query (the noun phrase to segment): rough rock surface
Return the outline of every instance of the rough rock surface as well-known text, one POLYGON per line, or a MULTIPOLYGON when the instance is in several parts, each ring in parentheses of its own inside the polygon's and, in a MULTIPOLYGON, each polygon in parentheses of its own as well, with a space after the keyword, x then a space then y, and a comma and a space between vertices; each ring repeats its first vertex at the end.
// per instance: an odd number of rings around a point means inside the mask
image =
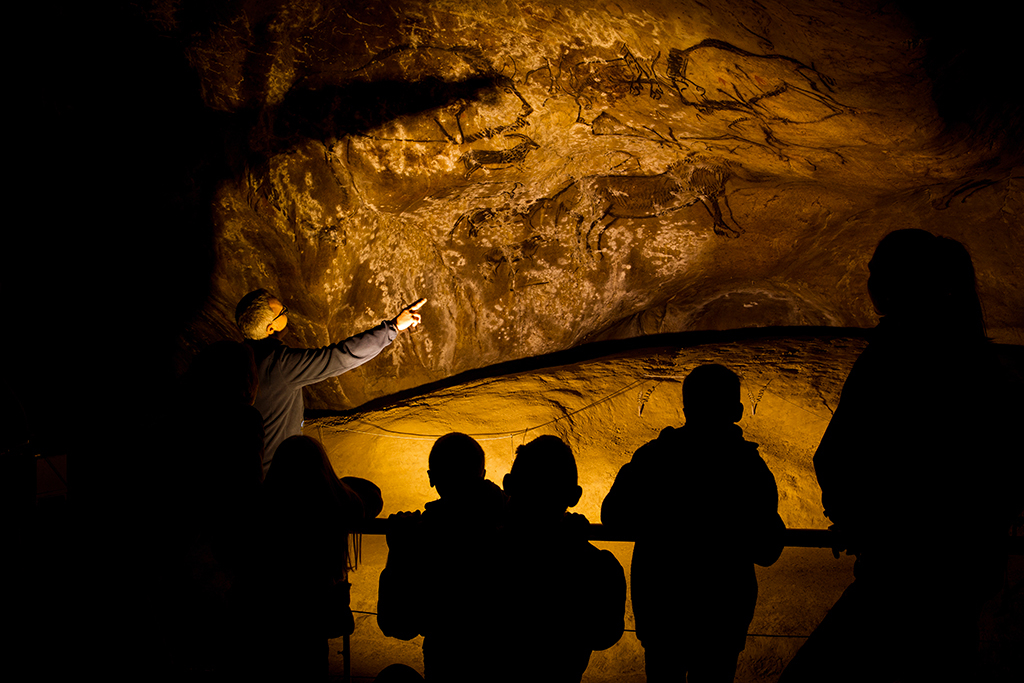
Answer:
MULTIPOLYGON (((181 467, 180 454, 163 453, 173 379, 195 352, 214 340, 236 336, 231 313, 240 296, 261 285, 276 291, 292 309, 289 343, 317 346, 361 330, 425 295, 424 324, 372 363, 313 389, 308 405, 336 411, 364 406, 363 422, 417 435, 459 429, 503 435, 486 443, 493 478, 507 468, 517 433, 542 426, 569 439, 583 461, 584 510, 591 518, 618 465, 659 427, 679 421, 672 380, 701 359, 680 347, 465 381, 416 397, 415 392, 497 363, 645 335, 776 326, 869 327, 875 322, 865 291, 867 259, 880 236, 899 227, 922 227, 963 240, 974 256, 990 332, 1001 343, 1024 343, 1024 201, 1018 28, 1000 1, 981 0, 952 12, 935 12, 934 3, 809 0, 623 0, 585 4, 567 0, 403 0, 363 3, 328 0, 141 0, 127 3, 24 4, 9 11, 9 25, 34 39, 12 67, 11 210, 2 273, 5 366, 3 448, 17 485, 37 453, 72 453, 76 472, 98 485, 84 516, 91 558, 84 582, 64 576, 66 559, 47 566, 49 536, 18 557, 39 580, 31 626, 34 666, 58 680, 75 650, 107 670, 113 641, 121 671, 153 671, 152 645, 172 635, 149 599, 179 502, 166 485, 168 469, 181 467), (87 611, 113 615, 92 648, 50 647, 91 634, 61 629, 73 585, 89 585, 87 611)), ((859 343, 820 333, 808 341, 736 343, 708 353, 738 368, 750 399, 743 425, 776 472, 790 525, 822 526, 808 459, 859 343)), ((382 484, 389 509, 417 508, 431 496, 420 473, 428 442, 352 435, 352 413, 310 423, 329 443, 339 472, 366 475, 382 484)), ((766 578, 755 629, 768 634, 807 632, 849 578, 849 565, 788 550, 766 578)), ((355 661, 388 664, 398 648, 418 662, 416 644, 382 643, 371 615, 360 615, 355 661)), ((594 677, 640 680, 639 649, 627 636, 614 651, 594 656, 594 677)), ((741 667, 763 680, 784 665, 797 641, 765 638, 741 667)), ((383 545, 371 537, 356 583, 356 607, 369 612, 383 545)), ((1020 633, 1019 607, 998 616, 1020 633)))
MULTIPOLYGON (((835 334, 799 336, 705 335, 688 343, 676 335, 673 346, 613 353, 597 357, 471 378, 346 415, 323 415, 306 422, 305 433, 323 441, 337 473, 379 481, 384 491, 384 516, 404 510, 417 510, 438 497, 427 481, 428 454, 436 437, 455 430, 474 435, 486 452, 486 477, 498 483, 510 471, 516 446, 544 434, 555 434, 570 444, 577 459, 583 496, 573 510, 598 523, 602 503, 621 467, 641 445, 656 437, 663 427, 683 425, 681 381, 696 366, 710 362, 723 363, 741 375, 744 415, 739 423, 746 439, 759 443, 759 451, 776 478, 780 496, 779 512, 789 528, 827 528, 811 458, 836 406, 845 377, 866 343, 862 335, 835 334)), ((777 564, 758 569, 759 601, 737 672, 737 681, 773 681, 852 579, 852 557, 834 558, 828 549, 787 548, 777 564)), ((363 536, 363 563, 352 576, 353 609, 358 610, 353 673, 371 676, 388 664, 402 662, 421 670, 420 637, 408 643, 382 636, 375 619, 377 583, 388 553, 381 536, 363 536)), ((594 654, 583 681, 643 682, 643 650, 631 630, 612 649, 594 654)), ((983 623, 987 672, 1019 669, 1019 618, 983 623)), ((614 553, 629 575, 632 543, 608 542, 598 544, 614 553)), ((1012 615, 1012 600, 992 601, 990 613, 1012 615)), ((626 629, 634 629, 631 603, 627 602, 626 629)), ((341 659, 335 658, 331 667, 340 671, 341 659)), ((537 619, 543 619, 543 605, 537 605, 537 619)), ((525 634, 524 651, 529 652, 529 634, 525 634)), ((543 558, 537 558, 537 571, 543 571, 543 558)), ((1014 572, 1024 570, 1017 561, 1014 572)))
POLYGON ((230 333, 232 304, 253 287, 266 286, 289 302, 294 344, 321 345, 365 328, 420 296, 429 297, 423 332, 399 341, 387 359, 311 390, 311 405, 338 409, 473 368, 564 349, 589 340, 664 332, 776 325, 872 326, 874 319, 864 292, 867 259, 878 239, 894 228, 921 226, 963 240, 975 255, 990 326, 999 340, 1020 343, 1024 329, 1022 198, 1018 120, 992 121, 1017 111, 1004 102, 998 74, 1009 56, 990 27, 984 44, 973 19, 954 27, 919 14, 914 4, 787 2, 618 2, 587 7, 556 0, 530 3, 424 0, 361 6, 311 0, 233 3, 200 10, 197 3, 154 2, 149 19, 176 42, 198 79, 205 107, 224 114, 233 171, 216 189, 217 263, 210 302, 184 339, 190 349, 230 333), (976 88, 955 91, 950 79, 973 67, 976 88))
POLYGON ((584 494, 577 511, 598 522, 600 506, 617 472, 639 446, 656 437, 663 427, 682 425, 681 381, 693 368, 705 363, 722 363, 742 376, 745 412, 742 424, 747 439, 761 444, 761 453, 775 474, 780 488, 780 511, 789 527, 825 528, 811 457, 837 404, 845 376, 867 342, 860 336, 753 337, 717 341, 607 354, 598 358, 476 378, 346 415, 324 415, 306 421, 306 432, 324 441, 337 471, 389 483, 383 514, 418 508, 434 496, 426 480, 427 456, 435 438, 454 430, 471 434, 486 447, 488 476, 497 482, 510 470, 515 447, 542 434, 555 434, 569 443, 577 457, 584 494))

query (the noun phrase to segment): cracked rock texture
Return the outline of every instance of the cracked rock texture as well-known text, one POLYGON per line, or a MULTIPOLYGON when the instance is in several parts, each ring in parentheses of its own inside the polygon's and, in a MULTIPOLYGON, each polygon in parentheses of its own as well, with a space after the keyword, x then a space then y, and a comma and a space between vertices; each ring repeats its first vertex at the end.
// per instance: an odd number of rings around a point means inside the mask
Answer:
MULTIPOLYGON (((473 435, 485 449, 487 478, 499 483, 511 469, 516 447, 543 434, 554 434, 570 445, 576 457, 583 496, 573 511, 597 523, 601 505, 619 470, 643 444, 657 437, 662 427, 682 425, 681 381, 693 368, 705 363, 722 363, 740 374, 744 414, 739 423, 746 439, 759 444, 759 451, 775 477, 779 492, 779 511, 788 528, 827 528, 811 458, 837 404, 845 377, 867 342, 862 336, 838 333, 768 337, 707 334, 700 344, 675 338, 670 346, 603 354, 598 357, 473 378, 346 415, 324 415, 307 421, 304 432, 323 441, 337 472, 379 481, 384 489, 384 516, 404 510, 418 510, 437 497, 427 478, 429 450, 437 437, 455 430, 473 435)), ((772 567, 757 567, 760 596, 737 672, 736 682, 773 681, 852 579, 853 557, 836 560, 828 549, 789 547, 772 567)), ((352 576, 353 609, 358 610, 354 657, 355 675, 372 675, 395 661, 421 668, 420 637, 408 643, 384 637, 375 621, 377 580, 387 558, 387 545, 381 536, 363 536, 363 563, 352 576)), ((1008 615, 1001 621, 987 618, 982 625, 987 672, 1019 671, 1019 618, 1012 617, 1012 599, 991 602, 985 612, 1008 615)), ((628 631, 613 648, 594 653, 584 677, 585 682, 643 683, 643 651, 634 634, 628 631)), ((629 577, 632 542, 597 543, 615 554, 629 577)), ((635 628, 631 601, 627 601, 626 629, 635 628)), ((341 657, 333 657, 332 670, 341 670, 341 657)), ((543 618, 544 605, 537 605, 537 619, 543 618)), ((927 566, 927 551, 922 552, 922 566, 927 566)), ((1020 562, 1011 570, 1019 576, 1020 562)))
POLYGON ((321 345, 369 327, 420 296, 429 298, 422 331, 401 337, 384 359, 311 390, 310 406, 339 409, 495 362, 539 355, 590 341, 662 332, 768 326, 871 326, 875 320, 865 293, 866 262, 879 238, 895 228, 922 227, 963 240, 974 253, 992 335, 1019 344, 1024 330, 1022 195, 1018 110, 1007 102, 1000 75, 1017 56, 999 42, 999 27, 930 19, 913 4, 730 1, 578 3, 417 0, 371 5, 300 0, 261 2, 230 3, 153 2, 145 17, 190 65, 205 109, 220 115, 230 170, 215 187, 216 261, 210 300, 183 338, 187 351, 231 332, 231 310, 243 293, 263 285, 284 298, 292 312, 290 344, 321 345), (976 87, 956 89, 952 81, 971 69, 976 87))
MULTIPOLYGON (((743 376, 746 435, 758 443, 780 486, 782 514, 790 526, 824 527, 810 460, 849 367, 876 319, 866 295, 867 261, 879 239, 894 229, 919 226, 963 241, 972 253, 991 337, 1019 351, 1024 340, 1024 159, 1018 30, 1007 2, 981 0, 951 11, 923 1, 813 0, 627 0, 587 3, 563 0, 404 0, 358 3, 333 0, 138 0, 125 3, 26 5, 8 10, 8 25, 34 40, 10 68, 9 213, 0 286, 5 354, 3 448, 12 469, 42 453, 75 454, 75 470, 100 485, 85 523, 93 572, 86 581, 67 581, 64 556, 47 564, 44 535, 24 558, 41 579, 31 633, 46 633, 47 651, 33 665, 59 669, 71 648, 53 648, 72 585, 86 585, 115 630, 95 643, 96 666, 116 641, 122 670, 153 671, 153 639, 164 643, 150 600, 154 572, 167 565, 165 539, 180 501, 165 485, 181 454, 164 453, 174 378, 204 345, 237 335, 232 318, 236 301, 257 286, 274 290, 290 307, 289 344, 310 346, 338 342, 425 296, 424 324, 364 367, 311 388, 309 432, 324 439, 339 472, 370 477, 385 489, 386 511, 420 508, 432 496, 421 473, 432 436, 454 429, 482 435, 492 479, 507 470, 517 437, 556 432, 578 452, 585 495, 579 509, 593 519, 618 467, 662 426, 679 423, 678 378, 704 359, 720 359, 743 376), (412 438, 399 440, 359 433, 382 427, 412 438)), ((802 641, 774 636, 807 634, 850 579, 850 563, 823 551, 790 549, 764 573, 758 611, 738 680, 772 680, 802 641)), ((370 614, 359 614, 354 657, 369 677, 390 661, 420 662, 418 643, 384 642, 370 614)), ((629 633, 613 650, 595 654, 587 680, 642 681, 642 652, 629 633)), ((368 536, 352 599, 357 610, 373 611, 376 573, 387 551, 381 538, 368 536)), ((991 618, 1005 621, 1010 638, 989 640, 1020 680, 1019 606, 1011 605, 991 618)), ((628 543, 614 550, 628 567, 628 543)))
MULTIPOLYGON (((337 471, 386 483, 384 515, 418 508, 437 497, 427 479, 428 454, 435 438, 452 430, 472 434, 485 449, 487 478, 499 483, 510 470, 516 446, 544 434, 555 434, 571 445, 577 459, 583 496, 574 511, 597 523, 601 505, 619 469, 643 443, 655 438, 663 427, 682 425, 681 381, 696 365, 712 362, 724 363, 742 376, 743 419, 739 423, 774 473, 780 492, 780 513, 790 528, 826 528, 811 458, 838 399, 843 380, 866 342, 860 338, 840 334, 752 339, 706 339, 704 343, 618 352, 586 360, 526 369, 499 376, 480 377, 346 416, 323 416, 306 422, 305 433, 323 440, 337 471)), ((803 639, 781 636, 807 635, 849 582, 852 558, 835 561, 828 550, 791 548, 771 568, 758 568, 759 604, 749 636, 736 681, 774 680, 803 639)), ((382 635, 375 621, 377 580, 388 553, 382 537, 363 536, 363 562, 352 578, 353 609, 368 613, 357 615, 355 674, 373 674, 395 661, 421 668, 420 637, 407 644, 382 635)), ((593 653, 584 680, 643 683, 643 651, 633 633, 627 633, 612 649, 593 653)), ((629 577, 632 543, 604 542, 598 545, 614 552, 629 577)), ((627 602, 626 629, 635 628, 631 603, 627 602)), ((332 670, 341 670, 340 657, 332 662, 332 670)))

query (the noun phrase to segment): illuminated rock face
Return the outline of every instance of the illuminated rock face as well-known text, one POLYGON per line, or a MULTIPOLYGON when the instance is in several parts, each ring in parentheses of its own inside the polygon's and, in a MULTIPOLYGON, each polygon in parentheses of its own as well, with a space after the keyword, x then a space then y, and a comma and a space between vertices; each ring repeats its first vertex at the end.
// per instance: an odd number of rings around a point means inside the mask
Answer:
MULTIPOLYGON (((307 406, 331 410, 348 409, 498 363, 564 350, 588 342, 666 333, 778 326, 871 327, 876 320, 866 294, 867 261, 880 237, 895 229, 920 226, 964 241, 974 256, 990 331, 1001 342, 1024 341, 1024 244, 1019 111, 1002 101, 1005 55, 996 18, 983 31, 962 15, 955 30, 870 3, 621 0, 617 3, 428 1, 393 3, 242 2, 224 11, 153 13, 165 32, 177 39, 200 83, 204 107, 223 116, 232 168, 215 192, 217 262, 208 305, 184 336, 191 349, 234 333, 230 314, 239 298, 257 286, 272 289, 290 306, 290 345, 322 345, 369 327, 419 297, 428 297, 422 329, 401 336, 380 359, 309 390, 307 406)), ((780 486, 780 510, 788 526, 825 527, 810 459, 863 340, 814 338, 651 352, 464 383, 360 413, 360 421, 327 417, 308 421, 307 432, 324 440, 339 473, 369 477, 385 489, 385 513, 420 508, 435 496, 426 483, 426 455, 434 436, 456 429, 478 435, 487 451, 489 476, 499 482, 522 438, 551 432, 566 438, 579 458, 584 497, 578 509, 593 520, 618 468, 662 427, 681 423, 677 380, 701 361, 718 359, 744 377, 746 437, 758 443, 780 486)), ((806 636, 850 580, 850 558, 835 562, 828 551, 789 550, 776 566, 760 573, 761 597, 738 680, 771 680, 795 650, 806 636)), ((419 666, 419 647, 383 638, 374 621, 376 581, 387 551, 380 537, 365 538, 363 566, 353 575, 353 606, 359 613, 354 658, 367 677, 396 660, 419 666)), ((587 680, 642 681, 642 652, 629 633, 614 649, 593 657, 587 680)), ((628 570, 630 546, 612 548, 628 570)))
POLYGON ((825 528, 811 458, 837 404, 845 376, 867 342, 858 336, 751 338, 610 354, 598 358, 470 380, 346 416, 324 416, 306 421, 306 433, 323 441, 338 472, 389 483, 383 514, 419 508, 437 495, 426 482, 427 456, 435 438, 455 430, 474 435, 486 449, 488 477, 499 483, 510 469, 516 447, 543 434, 555 434, 567 442, 576 454, 584 494, 576 510, 595 522, 599 521, 601 503, 619 469, 643 443, 656 438, 663 427, 683 425, 681 382, 692 369, 704 363, 721 363, 741 375, 745 438, 760 444, 760 452, 776 476, 780 489, 780 512, 789 527, 825 528))
MULTIPOLYGON (((572 510, 598 523, 601 504, 622 465, 666 426, 682 426, 681 380, 697 365, 714 362, 725 364, 741 375, 744 415, 739 423, 746 439, 759 443, 759 452, 774 473, 780 494, 779 512, 790 528, 827 528, 811 458, 837 403, 845 376, 866 343, 861 337, 835 336, 740 339, 609 354, 601 357, 466 381, 346 417, 326 416, 306 421, 305 433, 323 441, 337 473, 379 481, 384 491, 384 516, 404 510, 418 510, 438 496, 427 481, 428 454, 437 436, 457 430, 475 436, 486 452, 486 476, 499 484, 510 470, 517 446, 544 434, 556 434, 570 445, 576 457, 583 497, 572 510)), ((850 581, 852 558, 834 560, 829 550, 789 548, 773 567, 758 568, 759 602, 737 677, 737 681, 774 680, 803 640, 797 636, 808 634, 850 581)), ((382 635, 375 621, 378 576, 387 558, 387 546, 380 536, 363 536, 363 565, 351 576, 353 603, 357 616, 355 674, 372 676, 386 665, 399 662, 421 669, 420 637, 410 645, 382 635)), ((614 648, 593 654, 584 681, 644 682, 642 649, 633 633, 626 633, 614 648)), ((598 544, 614 553, 629 576, 632 543, 612 542, 598 544)), ((634 628, 632 605, 627 602, 626 628, 634 628)), ((500 587, 485 599, 499 600, 500 587)), ((537 571, 544 571, 543 558, 537 558, 537 571)), ((542 620, 544 608, 538 604, 537 618, 542 620)))
MULTIPOLYGON (((322 441, 338 474, 364 477, 382 484, 385 515, 405 510, 419 510, 438 497, 427 480, 429 450, 438 436, 454 431, 472 434, 486 453, 486 477, 499 484, 510 469, 518 446, 546 433, 556 435, 570 445, 576 457, 583 496, 573 511, 599 522, 601 505, 619 470, 643 444, 655 438, 664 427, 683 425, 681 382, 697 365, 721 362, 741 376, 744 438, 759 444, 759 452, 774 475, 779 490, 779 512, 788 528, 828 528, 811 459, 836 407, 847 373, 866 345, 864 336, 742 337, 733 333, 699 343, 606 354, 600 357, 469 379, 345 416, 325 416, 306 421, 305 433, 322 441)), ((737 682, 773 681, 852 579, 853 557, 834 559, 829 549, 789 547, 773 566, 756 568, 760 594, 737 673, 737 682)), ((385 666, 400 661, 421 670, 420 637, 408 644, 382 635, 375 619, 378 579, 387 557, 387 545, 381 536, 363 536, 363 564, 351 575, 353 609, 358 610, 354 662, 356 675, 373 676, 385 666)), ((643 683, 643 651, 634 633, 627 632, 615 647, 593 654, 584 682, 643 683)), ((1000 666, 1013 666, 1008 649, 1019 631, 1019 619, 1010 618, 1002 625, 987 619, 982 625, 983 638, 991 643, 984 655, 1000 666)), ((627 542, 598 543, 615 554, 629 576, 633 545, 627 542)), ((634 629, 632 602, 626 601, 626 629, 634 629)), ((987 614, 1010 609, 994 600, 987 608, 987 614)), ((500 585, 481 599, 500 602, 500 585)), ((536 605, 537 620, 545 618, 545 605, 536 605)), ((536 572, 545 571, 544 558, 537 557, 536 572)), ((524 657, 529 655, 529 634, 524 634, 524 657)), ((930 555, 923 551, 922 568, 926 572, 930 555)), ((699 562, 702 558, 686 555, 683 560, 699 562)), ((1019 557, 1010 571, 1019 573, 1019 557)), ((331 665, 340 671, 340 658, 331 665)))
MULTIPOLYGON (((963 12, 936 16, 932 4, 812 0, 621 0, 610 2, 431 0, 356 3, 331 0, 153 0, 129 4, 144 14, 143 28, 102 4, 39 11, 20 25, 47 28, 25 66, 32 87, 15 107, 33 121, 11 137, 25 148, 14 173, 31 188, 10 195, 31 211, 5 234, 4 315, 24 411, 42 449, 84 445, 121 472, 109 479, 115 549, 138 561, 134 540, 151 536, 151 490, 174 464, 137 446, 162 440, 152 427, 169 395, 172 359, 181 367, 209 341, 236 336, 231 315, 240 296, 259 286, 275 290, 290 306, 289 344, 321 345, 361 330, 425 295, 424 323, 369 365, 312 388, 308 406, 338 411, 449 379, 462 372, 599 341, 665 333, 775 326, 871 326, 876 322, 865 293, 867 259, 880 237, 896 228, 921 227, 962 240, 973 254, 991 336, 1004 343, 1024 342, 1024 230, 1016 24, 977 1, 963 12)), ((861 341, 833 342, 820 335, 810 342, 760 342, 698 352, 669 350, 547 369, 400 402, 392 411, 368 410, 361 418, 417 438, 391 440, 343 431, 370 427, 328 418, 309 421, 309 432, 326 440, 339 473, 368 476, 385 489, 386 512, 418 508, 433 496, 422 473, 430 435, 457 429, 500 433, 485 442, 490 477, 501 479, 522 429, 563 435, 580 457, 584 511, 592 520, 617 468, 662 426, 680 422, 676 379, 705 358, 723 361, 744 377, 746 436, 758 442, 780 485, 782 514, 790 526, 824 526, 809 460, 861 341)), ((805 635, 849 580, 850 566, 823 555, 770 569, 784 578, 762 574, 762 595, 752 632, 805 635)), ((370 615, 360 613, 355 656, 369 676, 398 658, 419 662, 418 646, 384 641, 370 615)), ((642 659, 629 634, 614 651, 594 656, 593 679, 641 680, 642 659)), ((372 613, 384 541, 368 536, 365 563, 354 576, 354 608, 372 613)), ((782 669, 799 640, 778 649, 749 647, 741 666, 760 679, 782 669)), ((117 622, 132 625, 129 642, 145 631, 133 613, 117 622)), ((155 564, 134 573, 144 581, 155 564)))
POLYGON ((596 339, 690 330, 786 325, 871 326, 875 320, 865 293, 866 262, 879 237, 896 228, 924 227, 965 241, 976 258, 989 323, 997 339, 1017 343, 1024 329, 1022 202, 1014 121, 995 126, 997 88, 972 95, 951 90, 942 75, 974 64, 965 57, 935 66, 948 46, 976 48, 976 36, 949 34, 870 4, 620 2, 588 8, 558 1, 521 3, 415 1, 349 9, 344 2, 240 2, 221 12, 152 11, 152 20, 176 38, 199 79, 205 107, 223 113, 233 134, 234 174, 216 190, 218 262, 211 301, 186 338, 196 345, 231 333, 231 310, 243 293, 263 285, 285 298, 292 313, 290 344, 320 345, 366 328, 418 297, 429 297, 423 331, 400 339, 384 359, 312 390, 311 406, 341 408, 495 362, 547 353, 596 339), (965 129, 954 114, 978 123, 965 129))

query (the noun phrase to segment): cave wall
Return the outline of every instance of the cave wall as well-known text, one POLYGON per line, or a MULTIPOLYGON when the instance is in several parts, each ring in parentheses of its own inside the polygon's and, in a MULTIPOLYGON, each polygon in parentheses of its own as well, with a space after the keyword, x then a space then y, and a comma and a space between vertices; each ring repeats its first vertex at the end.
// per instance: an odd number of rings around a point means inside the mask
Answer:
MULTIPOLYGON (((794 335, 733 334, 684 335, 669 346, 627 350, 497 374, 489 373, 373 405, 347 415, 325 414, 306 421, 304 433, 321 440, 337 473, 379 481, 384 491, 384 515, 419 509, 438 496, 427 480, 428 454, 437 437, 455 430, 473 435, 485 450, 486 477, 499 484, 510 470, 518 446, 546 433, 557 436, 570 445, 576 458, 583 495, 572 511, 598 523, 601 505, 622 465, 665 427, 684 424, 680 383, 696 367, 705 363, 722 363, 740 375, 743 415, 739 422, 746 439, 756 443, 779 488, 779 513, 790 529, 827 529, 830 522, 824 515, 812 457, 839 401, 845 377, 867 343, 864 334, 851 331, 794 335)), ((774 681, 853 578, 853 556, 834 558, 830 549, 788 547, 771 567, 757 567, 758 602, 737 671, 736 681, 774 681)), ((407 643, 383 636, 376 622, 378 580, 387 560, 388 547, 384 536, 368 535, 362 537, 362 563, 351 575, 353 610, 357 610, 353 660, 355 675, 371 675, 398 661, 422 670, 421 637, 407 643)), ((986 605, 981 652, 984 670, 994 680, 1017 680, 1021 667, 1019 589, 1024 558, 1015 557, 1008 578, 1010 589, 986 605)), ((643 651, 636 637, 632 602, 626 600, 626 634, 610 649, 593 653, 584 678, 586 682, 644 683, 643 651)), ((632 542, 598 542, 614 554, 629 577, 633 547, 632 542)), ((1024 369, 1019 353, 1002 359, 1023 387, 1024 369)), ((921 571, 928 571, 939 556, 937 549, 921 548, 921 571)), ((335 651, 331 670, 341 671, 342 661, 335 651)), ((545 604, 536 604, 536 619, 545 619, 545 604)), ((544 558, 536 557, 536 572, 545 571, 544 558)), ((522 648, 529 653, 530 634, 523 634, 522 648)), ((719 511, 708 509, 709 521, 719 511)))
MULTIPOLYGON (((161 487, 177 463, 160 450, 173 378, 207 342, 236 335, 230 315, 239 297, 259 285, 278 291, 294 312, 289 343, 322 344, 374 323, 420 295, 430 297, 423 328, 362 369, 317 387, 311 406, 347 409, 468 370, 594 341, 666 332, 782 325, 871 326, 875 319, 864 293, 867 257, 880 236, 897 227, 925 227, 964 241, 974 256, 991 334, 1001 342, 1024 341, 1020 104, 1016 28, 1001 2, 984 1, 944 13, 925 2, 615 2, 585 8, 569 2, 390 1, 365 8, 323 0, 147 0, 125 3, 30 5, 9 9, 8 26, 32 44, 8 64, 12 184, 2 277, 6 454, 72 453, 73 486, 91 564, 70 581, 65 564, 46 567, 45 537, 11 559, 35 579, 36 610, 21 631, 37 673, 64 668, 73 655, 105 671, 153 670, 152 640, 161 628, 148 600, 154 569, 164 566, 163 529, 174 493, 161 487), (71 585, 88 586, 86 614, 112 614, 114 636, 64 629, 71 585)), ((568 431, 585 462, 597 453, 598 470, 586 474, 590 515, 614 464, 675 408, 655 409, 669 391, 662 383, 638 416, 642 395, 624 394, 622 428, 596 450, 601 431, 568 431)), ((790 374, 793 394, 813 400, 814 374, 785 373, 773 357, 746 359, 745 383, 763 419, 790 374)), ((818 420, 764 445, 781 483, 801 488, 818 420), (781 454, 794 452, 794 475, 789 480, 781 454)), ((583 384, 568 392, 576 373, 549 375, 547 412, 578 405, 602 389, 578 368, 583 384)), ((429 496, 421 481, 397 478, 388 508, 417 507, 429 496)), ((779 598, 807 604, 814 596, 802 574, 779 598)), ((787 522, 813 517, 813 499, 786 507, 787 522)), ((11 500, 31 502, 17 470, 11 500)), ((819 359, 840 371, 845 354, 829 351, 819 359)), ((422 455, 411 450, 400 457, 416 472, 422 455)), ((335 459, 359 446, 335 440, 335 459)), ((430 428, 454 428, 458 415, 430 428)))
MULTIPOLYGON (((693 368, 705 363, 723 363, 741 375, 744 438, 756 442, 777 483, 780 495, 779 512, 789 528, 827 528, 811 458, 836 406, 846 374, 867 342, 861 337, 839 334, 796 337, 708 339, 701 343, 622 351, 593 358, 471 379, 344 416, 323 415, 307 421, 303 432, 322 441, 337 472, 383 483, 384 515, 418 509, 438 496, 427 481, 428 454, 436 437, 456 430, 473 435, 485 450, 486 477, 499 484, 511 469, 516 447, 543 434, 554 434, 570 445, 576 458, 583 495, 572 511, 598 523, 601 505, 619 470, 642 444, 656 438, 663 427, 682 425, 681 381, 693 368)), ((737 681, 773 680, 851 580, 852 557, 835 560, 828 549, 788 548, 778 562, 767 568, 758 567, 759 602, 737 673, 737 681)), ((396 661, 422 670, 421 637, 407 643, 383 636, 376 622, 377 582, 387 559, 387 545, 383 537, 366 535, 362 540, 362 562, 351 576, 353 609, 358 610, 353 662, 355 675, 372 675, 396 661)), ((583 681, 644 682, 643 651, 635 635, 632 603, 627 599, 625 622, 628 630, 613 648, 593 653, 583 681)), ((629 577, 633 543, 603 541, 597 545, 614 553, 629 577)), ((530 634, 523 634, 523 652, 529 652, 530 634)), ((545 606, 538 603, 536 617, 543 620, 545 606)), ((332 666, 340 671, 342 658, 335 656, 332 666)), ((537 557, 537 571, 543 571, 544 559, 537 557)))
MULTIPOLYGON (((400 338, 384 359, 310 390, 310 405, 338 409, 494 362, 543 354, 589 341, 665 332, 783 325, 870 326, 876 320, 865 295, 866 261, 881 235, 900 227, 924 227, 965 241, 976 257, 989 325, 999 341, 1021 342, 1023 309, 1020 150, 1013 126, 962 129, 949 110, 977 114, 999 92, 949 92, 933 56, 953 42, 963 52, 977 43, 972 33, 921 21, 912 4, 720 1, 712 3, 640 2, 602 3, 587 9, 568 2, 519 3, 418 1, 360 6, 297 0, 222 4, 153 3, 148 19, 176 41, 198 79, 203 105, 225 120, 225 149, 234 172, 215 189, 216 259, 210 302, 184 337, 185 357, 212 339, 231 335, 233 304, 248 290, 267 286, 289 303, 292 345, 322 345, 366 328, 422 295, 429 299, 421 332, 400 338)), ((945 61, 948 66, 978 65, 980 82, 1008 66, 1004 52, 945 61)))

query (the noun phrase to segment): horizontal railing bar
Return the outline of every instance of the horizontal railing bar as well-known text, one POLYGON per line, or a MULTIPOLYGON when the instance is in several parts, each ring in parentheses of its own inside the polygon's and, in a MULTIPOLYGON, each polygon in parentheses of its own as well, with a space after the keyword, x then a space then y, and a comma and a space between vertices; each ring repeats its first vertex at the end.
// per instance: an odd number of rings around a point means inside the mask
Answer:
MULTIPOLYGON (((826 529, 787 528, 784 535, 784 543, 786 547, 818 548, 831 549, 832 534, 826 529)), ((634 539, 620 533, 609 530, 601 524, 591 523, 587 539, 591 541, 632 542, 634 539)), ((357 528, 357 533, 379 535, 386 535, 388 518, 375 518, 364 522, 357 528)), ((1007 537, 1009 554, 1024 555, 1024 537, 1007 537)))

